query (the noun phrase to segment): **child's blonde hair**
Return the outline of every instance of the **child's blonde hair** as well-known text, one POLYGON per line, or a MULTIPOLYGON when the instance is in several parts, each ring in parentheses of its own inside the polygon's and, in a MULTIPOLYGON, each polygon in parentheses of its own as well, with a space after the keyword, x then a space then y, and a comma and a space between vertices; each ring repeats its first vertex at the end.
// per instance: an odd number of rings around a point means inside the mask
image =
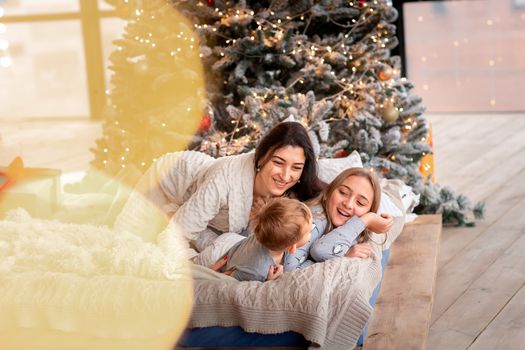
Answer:
POLYGON ((300 241, 304 234, 308 233, 310 228, 307 224, 311 223, 312 215, 310 210, 307 205, 297 200, 283 197, 276 197, 263 202, 257 203, 254 207, 250 220, 250 226, 256 238, 262 245, 271 250, 282 250, 293 245, 300 241))
MULTIPOLYGON (((374 195, 373 196, 370 212, 377 213, 381 200, 381 190, 378 176, 371 170, 364 168, 359 168, 349 168, 343 171, 330 183, 321 196, 321 200, 320 201, 328 223, 324 233, 330 232, 334 227, 328 213, 327 203, 332 195, 342 184, 349 176, 359 176, 368 179, 372 187, 374 195)), ((357 239, 360 244, 370 237, 370 230, 365 229, 357 239)), ((385 235, 385 242, 386 240, 386 233, 385 235)))

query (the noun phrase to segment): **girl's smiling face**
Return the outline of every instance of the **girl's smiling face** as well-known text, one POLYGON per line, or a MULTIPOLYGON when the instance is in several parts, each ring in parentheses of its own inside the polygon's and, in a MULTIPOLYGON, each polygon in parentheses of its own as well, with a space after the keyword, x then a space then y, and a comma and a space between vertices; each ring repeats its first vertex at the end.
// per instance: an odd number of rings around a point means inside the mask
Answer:
POLYGON ((364 214, 370 211, 374 198, 374 191, 372 185, 369 180, 365 177, 355 175, 351 175, 344 180, 332 193, 327 202, 327 211, 333 226, 338 227, 342 225, 353 216, 356 215, 360 217, 364 214))

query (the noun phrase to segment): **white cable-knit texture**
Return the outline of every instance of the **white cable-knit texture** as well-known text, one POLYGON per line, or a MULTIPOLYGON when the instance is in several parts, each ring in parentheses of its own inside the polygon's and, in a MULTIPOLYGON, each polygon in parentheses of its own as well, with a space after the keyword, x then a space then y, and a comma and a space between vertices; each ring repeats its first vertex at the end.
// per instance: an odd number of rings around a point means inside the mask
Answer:
MULTIPOLYGON (((210 226, 222 232, 240 232, 247 227, 249 215, 253 199, 254 166, 253 153, 244 154, 214 159, 200 152, 184 151, 164 155, 149 169, 139 182, 116 221, 115 228, 141 235, 146 241, 155 242, 160 231, 166 227, 151 226, 151 218, 158 214, 159 208, 168 215, 173 214, 170 222, 180 228, 188 239, 197 239, 198 233, 210 226)), ((173 230, 172 226, 167 230, 173 230)))
MULTIPOLYGON (((172 259, 165 254, 161 246, 147 243, 135 235, 125 232, 117 232, 107 228, 84 224, 67 224, 56 221, 32 219, 22 208, 10 212, 7 220, 0 221, 0 251, 2 258, 0 262, 0 271, 4 273, 11 271, 23 272, 30 271, 73 273, 88 276, 104 274, 119 275, 126 275, 151 279, 165 280, 168 273, 173 273, 178 269, 184 267, 183 260, 172 259)), ((177 244, 171 244, 170 248, 172 257, 177 253, 177 244)))
MULTIPOLYGON (((195 298, 189 327, 228 326, 241 326, 245 331, 270 334, 292 331, 300 333, 308 340, 314 343, 313 348, 332 350, 353 348, 372 311, 369 301, 373 290, 380 280, 382 275, 381 262, 381 246, 372 243, 372 259, 338 258, 315 264, 307 268, 287 273, 275 281, 262 282, 237 282, 217 280, 197 280, 195 286, 195 298)), ((396 237, 403 227, 403 218, 397 218, 390 232, 396 237)), ((378 242, 384 241, 382 235, 371 237, 378 242)))

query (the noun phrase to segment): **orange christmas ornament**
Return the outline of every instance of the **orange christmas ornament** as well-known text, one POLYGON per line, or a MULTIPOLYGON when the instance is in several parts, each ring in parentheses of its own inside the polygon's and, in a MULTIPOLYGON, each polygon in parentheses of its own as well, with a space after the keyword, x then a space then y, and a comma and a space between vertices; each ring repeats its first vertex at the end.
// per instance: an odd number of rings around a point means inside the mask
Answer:
POLYGON ((435 175, 433 150, 432 127, 431 122, 429 125, 428 137, 426 138, 426 142, 430 147, 432 153, 427 154, 423 156, 420 162, 419 170, 423 176, 423 181, 426 182, 429 176, 432 183, 435 183, 435 175))
POLYGON ((385 66, 384 68, 379 71, 378 76, 380 80, 385 81, 391 79, 393 74, 393 70, 392 67, 388 66, 385 66))
POLYGON ((200 132, 204 132, 209 130, 212 124, 212 120, 210 116, 205 114, 201 120, 201 122, 198 131, 200 132))

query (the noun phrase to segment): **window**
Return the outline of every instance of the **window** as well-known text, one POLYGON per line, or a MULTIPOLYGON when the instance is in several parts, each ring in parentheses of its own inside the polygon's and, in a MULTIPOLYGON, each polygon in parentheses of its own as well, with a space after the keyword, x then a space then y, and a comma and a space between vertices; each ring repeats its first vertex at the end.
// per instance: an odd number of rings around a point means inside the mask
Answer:
POLYGON ((27 118, 68 118, 73 117, 98 118, 105 102, 104 92, 107 88, 109 73, 106 69, 113 39, 119 36, 123 29, 124 21, 117 18, 111 6, 100 0, 96 2, 92 0, 0 0, 0 119, 27 118))

